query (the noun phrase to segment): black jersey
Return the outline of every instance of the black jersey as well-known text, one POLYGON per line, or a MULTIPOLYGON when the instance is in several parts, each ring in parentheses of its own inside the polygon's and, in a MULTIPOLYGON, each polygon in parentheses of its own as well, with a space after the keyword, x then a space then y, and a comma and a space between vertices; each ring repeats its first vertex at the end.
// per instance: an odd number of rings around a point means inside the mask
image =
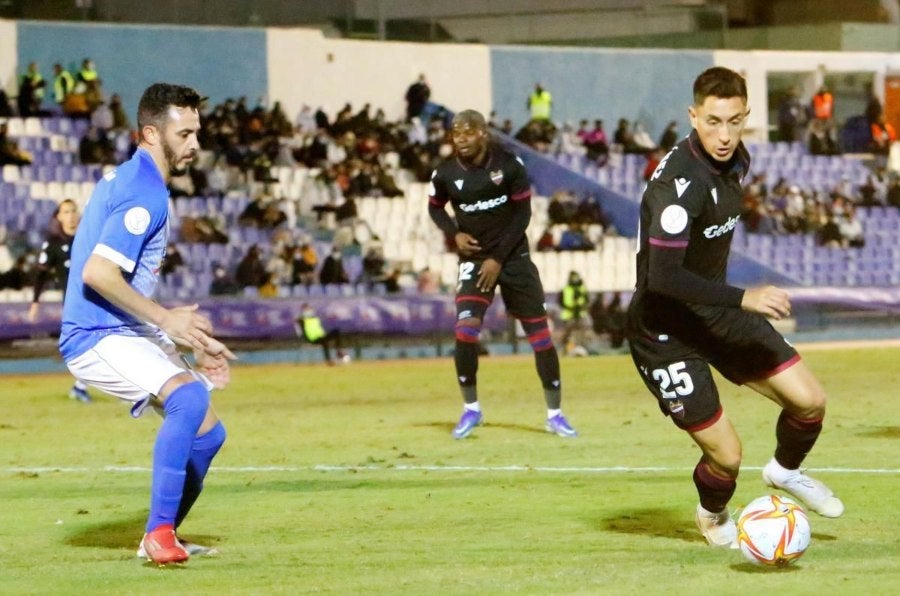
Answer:
POLYGON ((71 245, 74 238, 64 233, 60 232, 48 237, 42 245, 37 265, 37 273, 34 286, 33 301, 37 302, 48 281, 53 280, 57 288, 65 291, 69 274, 71 245))
MULTIPOLYGON (((455 213, 457 230, 471 235, 478 241, 482 249, 477 255, 478 259, 491 257, 502 263, 508 259, 528 253, 526 232, 531 216, 530 200, 531 196, 530 185, 524 164, 518 157, 498 145, 491 144, 488 149, 484 164, 480 166, 465 165, 454 156, 440 164, 433 173, 429 190, 430 209, 442 211, 449 201, 455 213)), ((445 232, 450 232, 435 219, 445 232)))
POLYGON ((740 307, 743 290, 726 284, 727 263, 733 231, 739 220, 742 198, 741 180, 749 168, 749 155, 741 142, 729 162, 716 162, 704 150, 695 130, 671 150, 662 160, 648 183, 641 202, 636 292, 629 310, 631 331, 651 335, 658 332, 674 331, 686 316, 699 318, 709 325, 721 307, 740 307))

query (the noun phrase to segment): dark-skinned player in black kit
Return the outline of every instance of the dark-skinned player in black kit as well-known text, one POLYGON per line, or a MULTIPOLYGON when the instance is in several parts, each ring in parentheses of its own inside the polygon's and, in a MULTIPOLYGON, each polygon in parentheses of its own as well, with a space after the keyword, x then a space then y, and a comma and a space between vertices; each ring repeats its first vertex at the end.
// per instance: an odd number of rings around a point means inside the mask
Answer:
POLYGON ((484 421, 477 392, 479 336, 485 312, 491 304, 498 285, 508 312, 519 320, 534 351, 536 368, 543 387, 547 410, 545 430, 564 438, 578 436, 561 411, 561 387, 559 358, 549 330, 543 287, 537 269, 531 260, 525 232, 531 219, 531 190, 525 167, 519 158, 492 141, 483 114, 473 110, 463 110, 452 119, 451 132, 454 155, 439 165, 433 173, 429 190, 429 214, 437 226, 454 241, 459 253, 458 281, 456 290, 455 363, 457 378, 464 402, 463 414, 451 435, 457 439, 465 438, 484 421), (453 207, 455 219, 445 210, 448 203, 453 207))

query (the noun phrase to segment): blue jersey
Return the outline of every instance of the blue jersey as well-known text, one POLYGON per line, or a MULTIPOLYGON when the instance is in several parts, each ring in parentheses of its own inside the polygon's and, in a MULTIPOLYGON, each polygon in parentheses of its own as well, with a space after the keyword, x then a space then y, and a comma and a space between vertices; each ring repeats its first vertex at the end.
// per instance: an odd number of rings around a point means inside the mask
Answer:
POLYGON ((70 272, 64 302, 60 348, 62 356, 67 361, 84 353, 107 335, 147 335, 156 333, 156 327, 139 320, 110 303, 83 282, 83 271, 89 256, 96 254, 117 264, 126 280, 135 291, 148 298, 152 296, 158 283, 158 274, 167 243, 169 194, 164 181, 150 154, 139 148, 133 157, 100 180, 86 206, 72 247, 70 272))

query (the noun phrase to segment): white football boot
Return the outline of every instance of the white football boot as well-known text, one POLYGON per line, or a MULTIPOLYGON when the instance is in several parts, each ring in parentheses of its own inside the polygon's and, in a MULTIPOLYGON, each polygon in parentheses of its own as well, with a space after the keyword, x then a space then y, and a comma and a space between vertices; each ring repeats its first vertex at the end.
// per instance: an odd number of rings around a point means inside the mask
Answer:
POLYGON ((714 547, 735 549, 738 548, 737 537, 737 527, 727 508, 719 513, 713 513, 708 511, 698 504, 696 511, 696 523, 702 534, 709 544, 714 547))
POLYGON ((825 484, 797 470, 787 470, 777 463, 774 458, 763 468, 762 474, 764 482, 771 487, 781 489, 799 500, 809 509, 825 517, 834 518, 841 516, 844 510, 844 505, 825 484))

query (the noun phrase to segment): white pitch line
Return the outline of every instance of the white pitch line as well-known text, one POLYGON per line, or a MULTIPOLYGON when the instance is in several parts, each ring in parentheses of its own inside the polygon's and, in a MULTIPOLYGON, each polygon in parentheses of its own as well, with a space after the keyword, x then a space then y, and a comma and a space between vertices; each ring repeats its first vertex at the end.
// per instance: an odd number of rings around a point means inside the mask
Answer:
MULTIPOLYGON (((512 465, 505 466, 423 465, 371 465, 347 466, 324 464, 318 464, 309 466, 262 466, 212 467, 213 473, 291 473, 315 471, 326 472, 358 472, 362 471, 383 472, 397 471, 402 472, 418 471, 439 472, 533 472, 601 474, 662 472, 684 472, 693 470, 693 467, 633 467, 621 466, 599 467, 563 467, 512 465)), ((146 473, 152 471, 150 467, 129 466, 66 467, 42 466, 44 467, 13 467, 1 469, 3 474, 60 473, 146 473)), ((880 468, 850 468, 824 467, 822 468, 810 468, 806 471, 817 472, 855 474, 900 474, 900 469, 880 468)), ((763 467, 745 466, 742 470, 761 470, 763 467)))

